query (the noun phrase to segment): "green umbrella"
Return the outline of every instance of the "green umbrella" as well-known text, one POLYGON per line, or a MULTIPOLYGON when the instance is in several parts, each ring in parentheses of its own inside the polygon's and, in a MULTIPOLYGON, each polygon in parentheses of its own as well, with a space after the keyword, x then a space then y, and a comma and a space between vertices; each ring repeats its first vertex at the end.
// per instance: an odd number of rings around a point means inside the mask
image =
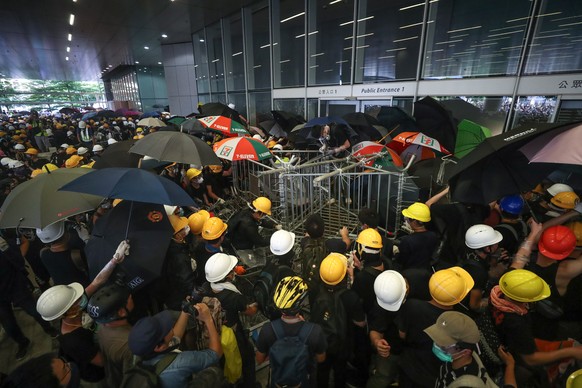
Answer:
POLYGON ((464 119, 457 126, 458 129, 454 154, 457 158, 461 158, 466 155, 471 151, 479 144, 487 138, 491 136, 491 131, 485 127, 468 120, 464 119))
POLYGON ((174 125, 180 126, 185 120, 186 122, 186 118, 182 116, 175 116, 166 121, 168 121, 168 123, 176 124, 174 125))
POLYGON ((99 196, 71 192, 57 191, 64 185, 83 175, 94 172, 90 169, 76 168, 74 169, 60 169, 39 175, 32 179, 17 186, 7 197, 0 209, 0 228, 43 228, 53 223, 78 214, 93 210, 98 207, 103 198, 99 196))

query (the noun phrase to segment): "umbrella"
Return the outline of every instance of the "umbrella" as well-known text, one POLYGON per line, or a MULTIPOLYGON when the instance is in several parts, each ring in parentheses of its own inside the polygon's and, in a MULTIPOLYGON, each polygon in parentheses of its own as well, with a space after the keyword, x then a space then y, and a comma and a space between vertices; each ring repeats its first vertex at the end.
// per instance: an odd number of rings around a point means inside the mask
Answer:
POLYGON ((200 115, 205 116, 221 116, 229 118, 236 121, 244 126, 248 125, 247 124, 247 120, 239 114, 239 112, 222 103, 218 102, 212 102, 203 105, 199 107, 200 115))
POLYGON ((380 166, 385 166, 387 163, 394 166, 401 167, 403 166, 402 160, 396 152, 386 147, 385 145, 369 141, 364 141, 354 145, 352 148, 352 156, 357 157, 368 157, 377 154, 379 157, 368 162, 366 165, 376 167, 376 163, 380 166))
POLYGON ((487 204, 504 196, 530 190, 551 172, 556 166, 540 164, 530 164, 526 156, 517 150, 545 133, 555 136, 577 126, 581 123, 565 124, 545 124, 537 123, 521 126, 505 133, 487 138, 472 151, 464 157, 451 170, 449 182, 451 189, 452 200, 464 202, 487 204))
POLYGON ((190 118, 188 119, 187 119, 180 125, 181 131, 186 132, 190 134, 198 134, 205 133, 206 129, 198 119, 194 118, 190 118))
POLYGON ((133 201, 173 205, 180 205, 189 206, 195 204, 190 197, 181 187, 172 181, 163 177, 153 174, 145 170, 134 168, 105 168, 78 178, 63 186, 60 190, 98 195, 103 197, 123 199, 133 201))
POLYGON ((151 117, 156 118, 161 116, 161 112, 157 111, 150 111, 142 114, 141 117, 142 119, 146 118, 150 118, 151 117))
POLYGON ((431 188, 432 184, 434 183, 441 186, 447 183, 453 166, 458 162, 458 159, 454 157, 447 157, 445 158, 434 158, 422 160, 414 164, 409 168, 408 172, 418 187, 427 189, 431 188))
POLYGON ((327 116, 325 117, 318 117, 310 120, 306 123, 305 123, 304 127, 307 128, 313 127, 317 125, 321 126, 328 125, 333 123, 338 124, 342 124, 349 127, 349 125, 346 120, 340 117, 336 116, 327 116))
POLYGON ((97 109, 91 106, 84 106, 86 107, 82 107, 81 109, 86 111, 90 110, 91 111, 93 111, 97 109))
POLYGON ((368 114, 360 112, 354 112, 346 114, 342 117, 346 122, 352 126, 367 126, 380 125, 380 122, 374 117, 368 114))
POLYGON ((94 118, 112 118, 117 117, 116 113, 114 111, 110 110, 100 110, 95 114, 94 118))
POLYGON ((306 123, 306 120, 300 115, 284 111, 275 110, 271 112, 275 121, 279 124, 280 128, 287 133, 299 124, 306 123))
POLYGON ((453 118, 459 121, 465 120, 469 120, 475 123, 481 123, 484 118, 482 111, 477 107, 472 104, 465 101, 459 98, 438 101, 440 105, 450 112, 453 118))
POLYGON ((162 204, 134 203, 130 201, 122 201, 103 216, 95 226, 92 235, 85 247, 91 279, 95 276, 113 255, 119 243, 123 240, 126 233, 131 245, 130 253, 116 269, 125 275, 122 280, 129 288, 135 290, 149 283, 160 275, 169 243, 173 232, 162 204))
POLYGON ((429 148, 441 153, 446 154, 450 154, 450 152, 440 144, 438 140, 430 137, 421 132, 403 132, 396 136, 392 140, 387 146, 400 153, 411 145, 417 145, 422 147, 429 148))
POLYGON ((164 122, 156 118, 150 117, 146 117, 148 118, 143 118, 138 121, 137 125, 149 127, 161 127, 166 125, 164 122))
POLYGON ((202 124, 210 130, 221 134, 228 137, 232 137, 240 135, 248 135, 249 133, 241 123, 230 118, 222 116, 209 116, 198 119, 202 124))
POLYGON ((176 126, 172 124, 170 125, 165 126, 161 127, 158 127, 157 130, 158 132, 171 131, 179 131, 180 129, 176 126))
POLYGON ((60 109, 59 112, 63 114, 73 114, 79 112, 79 110, 75 108, 71 107, 64 107, 60 109))
POLYGON ((457 136, 454 155, 458 158, 461 158, 467 154, 472 150, 480 143, 487 138, 491 136, 491 131, 487 128, 465 119, 463 119, 458 126, 457 136))
POLYGON ((126 140, 109 145, 103 152, 93 165, 93 169, 100 169, 114 167, 137 167, 139 163, 139 156, 130 153, 129 150, 136 142, 133 140, 126 140))
POLYGON ((426 97, 414 103, 414 115, 417 126, 421 129, 423 133, 437 140, 448 150, 454 150, 456 135, 457 126, 450 113, 441 105, 437 101, 430 97, 426 97))
POLYGON ((127 110, 123 116, 125 116, 129 117, 129 116, 133 117, 137 117, 142 115, 142 113, 138 111, 133 111, 129 110, 128 112, 127 110))
POLYGON ((253 160, 260 161, 268 159, 272 157, 272 155, 268 148, 260 141, 246 137, 240 137, 236 138, 231 138, 222 140, 214 145, 214 151, 218 157, 232 161, 243 160, 253 160))
MULTIPOLYGON (((523 146, 519 149, 528 159, 532 163, 558 163, 565 164, 582 165, 582 124, 578 123, 556 135, 552 132, 544 134, 523 146)), ((582 168, 578 171, 582 172, 582 168)))
POLYGON ((279 123, 274 120, 265 120, 267 121, 260 122, 259 125, 262 129, 271 135, 278 138, 284 137, 288 137, 287 131, 283 130, 279 123))
POLYGON ((186 118, 183 116, 174 116, 168 120, 167 119, 168 123, 174 124, 179 126, 180 125, 185 121, 186 121, 186 118))
POLYGON ((158 160, 189 164, 194 164, 199 166, 220 164, 219 160, 214 153, 211 147, 202 140, 198 138, 182 132, 156 132, 145 137, 135 144, 129 151, 135 154, 146 155, 158 160))
POLYGON ((414 119, 408 115, 405 111, 398 107, 392 107, 382 106, 377 116, 378 120, 383 127, 387 128, 390 133, 393 137, 402 132, 418 132, 419 130, 414 119))
POLYGON ((92 169, 58 169, 38 176, 17 186, 6 198, 0 210, 0 228, 12 228, 16 227, 27 228, 43 228, 53 223, 78 214, 93 210, 98 207, 104 196, 99 196, 57 191, 61 186, 81 176, 90 175, 92 169))
POLYGON ((93 111, 89 111, 91 112, 86 113, 82 116, 82 120, 85 121, 90 120, 88 119, 94 118, 97 114, 99 112, 93 111))

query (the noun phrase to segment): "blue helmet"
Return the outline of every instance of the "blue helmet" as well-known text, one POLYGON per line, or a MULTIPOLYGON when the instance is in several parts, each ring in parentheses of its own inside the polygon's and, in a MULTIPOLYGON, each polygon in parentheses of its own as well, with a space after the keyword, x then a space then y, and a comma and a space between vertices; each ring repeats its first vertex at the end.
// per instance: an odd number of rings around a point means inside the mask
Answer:
POLYGON ((499 204, 501 211, 509 214, 516 215, 520 215, 522 211, 524 206, 524 202, 523 198, 519 195, 509 195, 511 196, 506 196, 501 199, 499 204))

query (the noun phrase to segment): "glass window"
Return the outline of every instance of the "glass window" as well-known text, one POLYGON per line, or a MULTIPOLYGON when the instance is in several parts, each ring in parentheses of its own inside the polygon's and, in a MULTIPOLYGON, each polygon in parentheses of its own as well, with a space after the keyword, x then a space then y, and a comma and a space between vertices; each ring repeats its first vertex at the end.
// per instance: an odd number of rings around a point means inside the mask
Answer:
POLYGON ((542 74, 577 71, 582 69, 582 26, 582 3, 578 0, 542 0, 538 16, 534 36, 531 43, 525 71, 526 74, 542 74))
POLYGON ((308 56, 307 60, 308 72, 308 85, 341 85, 350 83, 353 35, 352 31, 354 7, 352 0, 333 1, 327 0, 311 0, 309 4, 307 37, 308 41, 308 56), (347 28, 345 21, 352 21, 347 28))
MULTIPOLYGON (((363 0, 359 2, 357 17, 355 24, 356 35, 355 44, 355 62, 354 83, 382 82, 393 80, 416 79, 418 59, 424 10, 424 3, 417 0, 399 0, 395 1, 375 0, 363 0)), ((354 27, 354 20, 350 18, 340 24, 344 30, 343 35, 351 37, 354 27)))
POLYGON ((219 22, 209 26, 206 30, 208 57, 210 82, 211 92, 225 92, 224 64, 221 29, 221 23, 219 22))
POLYGON ((313 98, 309 98, 311 99, 307 99, 307 120, 309 120, 313 118, 318 117, 318 109, 319 99, 313 98))
POLYGON ((511 102, 511 97, 470 96, 464 96, 454 97, 448 96, 446 97, 433 97, 451 113, 456 122, 460 122, 464 119, 468 120, 485 127, 489 129, 492 135, 496 135, 502 133, 511 102))
POLYGON ((195 74, 198 93, 208 93, 210 90, 208 67, 208 61, 204 31, 205 30, 200 30, 192 35, 192 40, 194 52, 195 74))
POLYGON ((211 98, 210 94, 198 94, 198 104, 204 105, 205 104, 211 102, 211 98))
MULTIPOLYGON (((273 33, 273 40, 272 44, 273 52, 273 65, 274 87, 276 88, 305 86, 305 12, 304 1, 290 0, 272 0, 272 7, 273 33)), ((270 45, 269 41, 261 42, 260 48, 264 49, 266 56, 270 45)))
POLYGON ((246 45, 248 51, 246 55, 248 70, 247 74, 248 78, 248 89, 271 89, 270 50, 261 46, 269 45, 269 9, 265 3, 258 7, 244 10, 245 19, 246 37, 247 40, 246 45))
POLYGON ((235 105, 235 110, 237 111, 246 118, 247 116, 246 94, 244 92, 242 93, 229 93, 228 96, 228 101, 229 105, 231 103, 235 105))
POLYGON ((430 1, 423 78, 459 78, 495 75, 499 76, 516 74, 531 8, 535 2, 528 0, 507 1, 503 0, 495 0, 484 2, 453 0, 430 1))
POLYGON ((249 95, 249 108, 248 106, 249 121, 251 125, 257 125, 257 116, 261 114, 268 113, 271 111, 271 92, 250 92, 249 95))
POLYGON ((518 98, 515 108, 515 115, 514 115, 512 128, 530 123, 550 123, 557 105, 557 96, 522 96, 518 98))
POLYGON ((237 14, 224 22, 225 65, 227 72, 227 87, 229 91, 245 90, 244 63, 244 49, 242 31, 242 20, 240 14, 237 14))
POLYGON ((274 107, 273 111, 274 110, 281 110, 289 112, 298 114, 305 117, 305 113, 304 100, 303 98, 295 98, 293 99, 274 99, 273 103, 274 107))

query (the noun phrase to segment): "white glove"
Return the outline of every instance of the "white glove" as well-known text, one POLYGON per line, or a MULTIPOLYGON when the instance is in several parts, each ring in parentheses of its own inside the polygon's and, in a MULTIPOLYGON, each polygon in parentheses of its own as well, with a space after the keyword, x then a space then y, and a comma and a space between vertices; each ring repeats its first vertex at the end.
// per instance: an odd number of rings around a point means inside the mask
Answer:
POLYGON ((399 253, 399 249, 397 245, 393 245, 393 255, 398 255, 399 253))
POLYGON ((191 258, 191 266, 192 272, 195 272, 197 268, 197 263, 195 259, 191 258))
POLYGON ((218 198, 216 201, 216 205, 221 205, 225 203, 225 200, 221 198, 218 198))
POLYGON ((281 224, 277 224, 276 226, 275 224, 275 229, 278 230, 282 230, 283 226, 281 224))
POLYGON ((79 237, 82 241, 86 243, 89 240, 90 236, 90 235, 87 228, 84 225, 80 224, 76 224, 74 227, 75 231, 76 230, 79 237))
POLYGON ((118 265, 120 263, 124 260, 125 256, 129 255, 129 251, 130 247, 128 240, 125 240, 121 241, 117 248, 116 252, 114 253, 113 258, 118 265))
POLYGON ((582 214, 582 202, 579 202, 574 208, 574 210, 581 214, 582 214))

